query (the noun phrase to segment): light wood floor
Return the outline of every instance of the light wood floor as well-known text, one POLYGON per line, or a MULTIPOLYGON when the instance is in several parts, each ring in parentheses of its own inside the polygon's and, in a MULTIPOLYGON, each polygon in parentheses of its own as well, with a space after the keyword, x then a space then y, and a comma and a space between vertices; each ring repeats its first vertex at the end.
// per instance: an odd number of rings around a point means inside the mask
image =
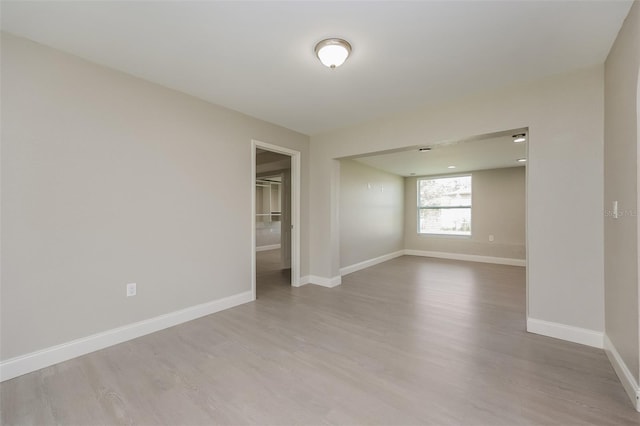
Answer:
POLYGON ((322 424, 551 425, 640 425, 640 414, 634 410, 602 350, 525 333, 524 268, 405 256, 344 277, 342 286, 332 289, 310 285, 295 289, 283 283, 283 274, 275 269, 274 252, 262 252, 257 258, 266 268, 260 272, 257 301, 53 366, 1 384, 2 424, 169 424, 267 424, 271 425, 322 424))

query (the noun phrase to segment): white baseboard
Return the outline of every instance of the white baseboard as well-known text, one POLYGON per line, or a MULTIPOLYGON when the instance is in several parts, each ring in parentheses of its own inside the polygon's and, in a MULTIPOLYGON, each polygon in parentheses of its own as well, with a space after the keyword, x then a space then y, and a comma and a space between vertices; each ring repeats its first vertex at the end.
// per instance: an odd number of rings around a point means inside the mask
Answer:
POLYGON ((159 316, 99 333, 13 358, 0 362, 0 382, 46 367, 114 345, 205 316, 246 303, 253 301, 253 295, 251 291, 241 293, 159 316))
POLYGON ((340 275, 342 276, 364 269, 378 264, 401 256, 405 254, 403 249, 402 250, 387 254, 371 259, 367 260, 348 266, 344 267, 340 269, 340 275))
POLYGON ((272 250, 281 248, 281 244, 271 244, 273 245, 257 246, 256 248, 256 252, 272 250))
POLYGON ((640 411, 640 387, 638 383, 619 354, 616 348, 605 333, 604 338, 604 350, 612 365, 625 390, 631 400, 633 405, 637 411, 640 411))
POLYGON ((300 287, 305 285, 310 284, 310 278, 307 274, 307 276, 301 276, 298 283, 296 284, 292 284, 293 287, 300 287))
POLYGON ((408 255, 428 257, 476 262, 496 264, 515 266, 526 266, 526 259, 506 258, 496 257, 476 255, 453 253, 432 251, 428 251, 405 249, 403 254, 408 255))
POLYGON ((311 275, 307 277, 309 283, 325 287, 332 288, 341 285, 341 276, 338 276, 330 278, 322 277, 311 275))
POLYGON ((604 333, 588 329, 581 328, 532 318, 527 318, 527 331, 533 333, 568 341, 585 345, 602 349, 604 346, 604 333))
POLYGON ((299 281, 298 285, 294 285, 294 287, 300 287, 309 284, 319 285, 324 287, 331 288, 341 285, 341 277, 339 276, 331 278, 328 278, 310 275, 300 277, 300 281, 299 281))

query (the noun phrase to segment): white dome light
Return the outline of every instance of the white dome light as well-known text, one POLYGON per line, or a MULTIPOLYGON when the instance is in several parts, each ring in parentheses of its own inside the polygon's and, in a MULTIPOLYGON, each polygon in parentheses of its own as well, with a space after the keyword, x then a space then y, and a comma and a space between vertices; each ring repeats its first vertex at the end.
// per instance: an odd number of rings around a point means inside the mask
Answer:
POLYGON ((351 52, 351 46, 347 41, 336 38, 324 39, 316 45, 315 50, 316 54, 321 62, 326 66, 333 69, 343 64, 351 52))

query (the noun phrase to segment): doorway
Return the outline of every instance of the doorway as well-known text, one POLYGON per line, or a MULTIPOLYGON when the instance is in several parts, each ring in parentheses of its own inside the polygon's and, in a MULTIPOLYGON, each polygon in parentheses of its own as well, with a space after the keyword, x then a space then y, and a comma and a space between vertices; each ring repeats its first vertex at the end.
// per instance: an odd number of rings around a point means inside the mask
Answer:
POLYGON ((300 152, 254 140, 252 144, 252 233, 252 289, 254 300, 258 294, 257 288, 264 289, 277 287, 298 286, 300 281, 299 262, 299 248, 300 152))
MULTIPOLYGON (((407 255, 527 267, 527 225, 526 210, 527 200, 529 128, 517 128, 509 130, 462 139, 348 157, 339 158, 339 174, 332 183, 337 186, 335 203, 339 219, 338 258, 341 275, 345 275, 404 254, 407 255)), ((528 318, 528 287, 526 278, 528 269, 524 269, 523 310, 528 318)))

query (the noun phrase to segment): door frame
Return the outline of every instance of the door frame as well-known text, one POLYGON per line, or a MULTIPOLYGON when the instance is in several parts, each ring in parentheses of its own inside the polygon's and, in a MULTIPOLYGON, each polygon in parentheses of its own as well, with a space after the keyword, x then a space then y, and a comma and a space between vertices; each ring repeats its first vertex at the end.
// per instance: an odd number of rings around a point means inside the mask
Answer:
POLYGON ((251 254, 251 275, 252 297, 254 301, 256 298, 256 205, 255 198, 256 194, 255 185, 257 167, 256 166, 256 149, 261 149, 289 156, 291 160, 291 222, 292 226, 291 239, 291 286, 296 287, 300 286, 300 166, 301 156, 300 152, 287 148, 253 139, 251 142, 251 254))

